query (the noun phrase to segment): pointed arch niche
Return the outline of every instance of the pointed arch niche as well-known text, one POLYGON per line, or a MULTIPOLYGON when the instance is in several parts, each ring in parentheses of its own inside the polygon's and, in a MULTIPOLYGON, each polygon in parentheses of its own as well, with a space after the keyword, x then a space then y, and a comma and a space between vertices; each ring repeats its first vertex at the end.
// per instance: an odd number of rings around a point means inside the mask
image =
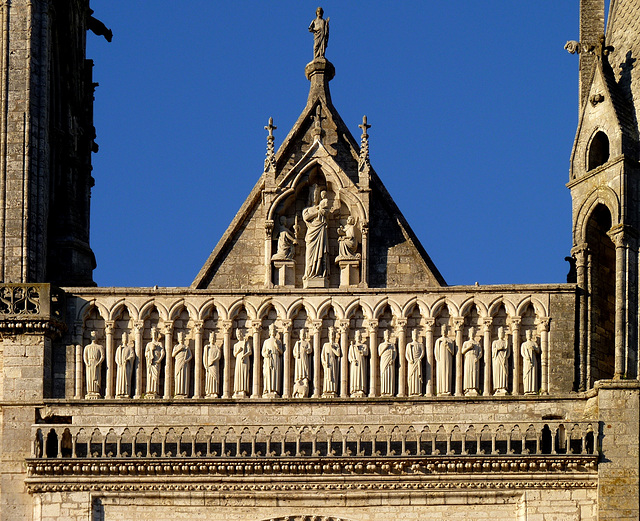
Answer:
POLYGON ((588 385, 597 380, 612 378, 614 374, 615 356, 615 298, 616 276, 616 255, 614 243, 608 235, 612 225, 612 217, 608 208, 603 204, 598 204, 594 209, 588 219, 585 231, 585 237, 589 252, 589 266, 588 291, 590 296, 589 309, 589 331, 590 339, 588 343, 587 364, 587 377, 588 385))
POLYGON ((368 222, 363 204, 352 190, 345 187, 344 173, 327 161, 315 158, 296 172, 294 168, 283 184, 281 193, 273 202, 266 217, 273 222, 273 233, 267 237, 267 251, 273 252, 269 264, 269 279, 274 286, 336 288, 342 286, 357 285, 364 279, 361 259, 366 248, 362 243, 362 226, 368 222), (307 249, 311 243, 307 243, 308 227, 305 217, 309 220, 314 211, 307 211, 322 203, 327 209, 326 254, 307 259, 307 249), (355 252, 349 272, 345 274, 343 266, 336 261, 340 253, 339 244, 349 217, 354 217, 356 231, 355 252), (317 269, 308 271, 325 275, 308 277, 306 266, 314 261, 317 269))

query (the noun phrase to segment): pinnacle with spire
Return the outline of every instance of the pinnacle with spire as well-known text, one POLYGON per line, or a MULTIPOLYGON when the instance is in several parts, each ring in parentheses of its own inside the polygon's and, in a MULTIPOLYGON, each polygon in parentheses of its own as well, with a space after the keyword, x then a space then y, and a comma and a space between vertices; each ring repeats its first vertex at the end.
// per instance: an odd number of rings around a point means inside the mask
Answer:
POLYGON ((360 154, 358 164, 358 170, 363 171, 366 169, 370 168, 369 147, 369 136, 367 130, 372 127, 367 122, 367 117, 368 116, 364 115, 362 124, 358 127, 362 129, 361 141, 360 154))
POLYGON ((329 18, 323 19, 324 10, 319 6, 316 12, 316 17, 311 23, 309 27, 309 32, 313 33, 314 39, 314 59, 305 68, 305 76, 311 81, 309 99, 321 97, 330 100, 330 96, 328 83, 335 75, 335 68, 325 57, 326 48, 328 43, 329 35, 329 18))
POLYGON ((268 131, 267 142, 267 149, 266 156, 264 164, 264 172, 275 172, 276 164, 274 141, 275 138, 272 132, 278 128, 273 125, 273 118, 269 117, 268 125, 263 128, 268 131))

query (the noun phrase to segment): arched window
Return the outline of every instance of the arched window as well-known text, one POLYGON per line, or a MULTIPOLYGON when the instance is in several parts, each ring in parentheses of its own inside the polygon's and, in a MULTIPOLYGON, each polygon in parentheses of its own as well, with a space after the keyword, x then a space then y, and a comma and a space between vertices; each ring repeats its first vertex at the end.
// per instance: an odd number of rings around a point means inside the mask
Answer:
POLYGON ((610 154, 609 149, 609 140, 606 134, 602 131, 598 131, 593 138, 588 153, 588 166, 587 170, 591 170, 600 166, 607 162, 609 159, 610 154))

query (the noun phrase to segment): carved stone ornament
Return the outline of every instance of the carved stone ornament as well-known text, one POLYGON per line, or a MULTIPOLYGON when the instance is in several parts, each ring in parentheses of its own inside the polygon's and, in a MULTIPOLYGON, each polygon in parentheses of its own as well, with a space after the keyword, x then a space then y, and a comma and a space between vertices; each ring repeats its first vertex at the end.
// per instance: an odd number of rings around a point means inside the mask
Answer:
POLYGON ((357 253, 358 245, 360 241, 360 231, 358 227, 357 219, 352 216, 348 216, 345 226, 341 226, 337 228, 338 238, 339 254, 336 258, 336 263, 345 260, 359 260, 361 256, 357 253))
POLYGON ((135 352, 133 344, 129 339, 126 331, 122 335, 122 342, 116 349, 115 353, 116 373, 116 398, 129 398, 131 393, 131 388, 133 368, 135 357, 135 352))
POLYGON ((209 340, 208 344, 204 346, 203 353, 203 365, 206 371, 205 382, 205 397, 210 398, 218 398, 220 394, 220 379, 219 370, 220 360, 222 356, 222 351, 221 346, 215 344, 215 332, 211 331, 209 336, 209 340))
POLYGON ((482 357, 482 347, 475 337, 475 329, 470 326, 468 334, 468 340, 463 343, 462 350, 462 354, 464 358, 463 383, 464 394, 467 396, 475 396, 479 394, 480 390, 479 372, 480 366, 480 360, 482 357))
POLYGON ((292 354, 295 362, 294 369, 294 381, 293 396, 307 398, 309 393, 309 389, 311 365, 311 356, 313 352, 313 348, 308 340, 307 333, 305 328, 301 328, 299 334, 299 339, 294 345, 292 354))
POLYGON ((325 21, 323 18, 324 10, 319 6, 316 11, 316 18, 311 23, 309 27, 309 32, 312 32, 314 36, 314 60, 317 59, 324 58, 329 37, 329 17, 325 21))
POLYGON ((251 360, 252 348, 247 338, 245 338, 245 331, 239 327, 236 331, 236 337, 238 341, 234 344, 233 352, 235 359, 234 388, 234 398, 244 398, 248 396, 249 390, 249 380, 251 360))
POLYGON ((441 337, 437 339, 434 349, 434 355, 436 363, 436 387, 438 396, 448 396, 452 394, 453 359, 455 352, 455 341, 447 336, 447 326, 443 323, 441 337))
POLYGON ((162 344, 158 339, 158 332, 156 328, 152 326, 151 331, 151 341, 147 343, 145 349, 146 371, 146 392, 145 397, 150 398, 158 398, 160 391, 160 378, 162 362, 165 357, 165 350, 162 344))
POLYGON ((101 365, 105 358, 105 351, 104 347, 96 342, 96 331, 90 331, 91 343, 85 346, 83 353, 83 360, 85 365, 86 379, 86 397, 89 399, 96 399, 100 397, 101 381, 101 365))
POLYGON ((369 355, 369 348, 361 339, 361 334, 360 330, 356 330, 354 334, 354 340, 349 347, 348 360, 350 364, 350 393, 351 397, 365 397, 365 386, 367 382, 367 358, 369 355))
POLYGON ((272 260, 294 260, 295 254, 295 247, 298 243, 297 237, 299 226, 297 222, 297 215, 294 219, 289 219, 285 216, 280 216, 279 220, 279 224, 277 244, 277 248, 276 253, 272 256, 272 260))
POLYGON ((526 395, 532 395, 537 393, 538 389, 538 385, 539 357, 542 349, 539 346, 532 338, 532 330, 526 330, 525 335, 526 339, 521 346, 521 352, 523 367, 523 379, 524 391, 526 395))
POLYGON ((492 346, 492 368, 494 395, 503 395, 507 394, 508 382, 508 360, 510 356, 510 350, 508 340, 505 336, 504 327, 498 328, 498 339, 493 341, 492 346))
POLYGON ((407 362, 407 378, 408 396, 422 396, 422 384, 423 380, 422 369, 422 363, 425 353, 425 349, 423 344, 419 342, 418 333, 418 328, 412 330, 412 341, 406 345, 406 350, 405 354, 407 362))
POLYGON ((383 342, 380 343, 378 347, 379 362, 380 366, 380 380, 381 396, 392 396, 395 391, 395 370, 397 355, 397 349, 395 343, 390 341, 390 334, 388 329, 385 329, 383 335, 383 342))
POLYGON ((318 190, 315 184, 311 191, 312 195, 313 205, 308 207, 303 210, 302 216, 307 228, 305 239, 306 248, 305 255, 305 272, 303 278, 309 288, 315 286, 310 282, 320 280, 324 286, 325 278, 328 274, 328 265, 327 261, 328 249, 328 227, 327 218, 330 211, 328 198, 325 190, 320 191, 319 197, 316 195, 318 190))
POLYGON ((187 398, 189 387, 190 360, 194 357, 189 346, 188 340, 185 340, 183 332, 178 332, 176 345, 173 347, 172 356, 174 359, 174 393, 176 398, 187 398))
POLYGON ((336 341, 335 329, 331 326, 328 331, 328 341, 323 345, 321 355, 321 360, 324 373, 322 397, 327 398, 337 396, 339 377, 339 370, 340 358, 342 354, 340 346, 336 341))
POLYGON ((280 387, 282 365, 281 361, 283 352, 281 340, 278 340, 276 326, 272 323, 269 327, 269 337, 264 341, 261 352, 263 360, 263 397, 276 397, 281 393, 280 387))

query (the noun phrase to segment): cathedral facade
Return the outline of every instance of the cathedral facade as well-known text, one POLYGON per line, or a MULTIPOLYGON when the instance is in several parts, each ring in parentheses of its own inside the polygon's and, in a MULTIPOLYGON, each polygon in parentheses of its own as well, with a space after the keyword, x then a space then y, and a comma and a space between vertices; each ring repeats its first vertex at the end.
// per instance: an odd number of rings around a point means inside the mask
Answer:
POLYGON ((262 175, 189 288, 97 288, 91 278, 96 263, 89 245, 89 206, 94 139, 92 62, 84 57, 86 30, 111 38, 110 30, 92 16, 88 0, 1 1, 2 33, 0 228, 0 520, 48 521, 155 519, 376 521, 386 519, 636 520, 639 515, 640 386, 638 364, 638 282, 640 73, 634 63, 640 51, 640 0, 612 0, 605 30, 603 0, 580 1, 580 39, 565 46, 580 59, 580 113, 568 183, 573 205, 572 271, 566 284, 448 286, 378 177, 369 158, 369 125, 364 117, 356 140, 332 103, 329 86, 336 69, 325 56, 330 24, 320 7, 312 23, 314 59, 303 70, 310 84, 306 107, 276 151, 271 120, 267 126, 267 152, 262 175))

